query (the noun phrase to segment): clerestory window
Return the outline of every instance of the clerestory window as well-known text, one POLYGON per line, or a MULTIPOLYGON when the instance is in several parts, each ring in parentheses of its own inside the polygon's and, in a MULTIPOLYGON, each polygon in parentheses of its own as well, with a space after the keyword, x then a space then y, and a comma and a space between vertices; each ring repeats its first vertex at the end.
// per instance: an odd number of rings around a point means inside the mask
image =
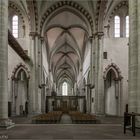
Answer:
POLYGON ((126 37, 129 37, 129 16, 126 16, 126 37))
POLYGON ((12 33, 15 38, 18 38, 18 16, 16 15, 14 15, 12 19, 12 33))
POLYGON ((114 19, 114 37, 120 37, 120 17, 119 16, 115 16, 114 19))

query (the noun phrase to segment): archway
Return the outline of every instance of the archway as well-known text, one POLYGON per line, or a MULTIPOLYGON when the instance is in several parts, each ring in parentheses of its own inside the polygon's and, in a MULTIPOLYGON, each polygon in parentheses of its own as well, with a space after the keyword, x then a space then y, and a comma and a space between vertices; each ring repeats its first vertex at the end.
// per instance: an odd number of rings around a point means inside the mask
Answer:
MULTIPOLYGON (((50 71, 52 75, 53 83, 55 83, 55 87, 56 98, 59 96, 64 99, 62 102, 62 105, 64 101, 65 106, 67 106, 65 101, 67 100, 63 98, 68 98, 68 96, 76 96, 72 98, 75 98, 73 99, 68 99, 70 106, 69 104, 70 108, 71 106, 77 110, 77 108, 83 111, 83 107, 79 107, 78 104, 78 100, 75 97, 80 96, 81 96, 81 91, 80 87, 77 91, 76 83, 78 86, 79 77, 80 79, 80 74, 82 74, 83 65, 85 56, 89 55, 90 58, 90 53, 86 54, 85 53, 86 48, 89 46, 89 38, 92 34, 93 28, 93 22, 91 17, 90 19, 90 14, 83 14, 86 12, 81 12, 85 9, 81 10, 77 8, 82 6, 75 7, 75 3, 74 2, 70 2, 70 3, 66 1, 65 3, 60 3, 63 5, 59 6, 59 5, 54 9, 50 11, 48 15, 44 16, 43 17, 40 28, 41 30, 41 35, 44 36, 46 43, 46 47, 48 51, 49 61, 48 60, 49 67, 49 71, 50 71), (67 94, 63 94, 63 82, 67 81, 67 94), (69 95, 64 97, 63 95, 69 95)), ((55 105, 52 106, 58 105, 57 107, 58 109, 60 105, 59 105, 61 101, 59 99, 56 101, 54 100, 55 105)), ((83 101, 79 101, 80 102, 79 104, 83 104, 83 101)))
POLYGON ((19 66, 15 69, 14 74, 12 77, 12 93, 13 91, 12 96, 12 115, 15 116, 19 116, 28 115, 28 107, 29 97, 28 88, 29 78, 29 74, 27 70, 26 69, 28 68, 26 68, 21 65, 19 66))
POLYGON ((121 99, 121 81, 122 77, 120 73, 120 71, 116 65, 111 65, 106 69, 107 71, 103 74, 105 74, 104 76, 105 80, 104 84, 105 90, 105 114, 107 115, 116 116, 120 115, 121 99))

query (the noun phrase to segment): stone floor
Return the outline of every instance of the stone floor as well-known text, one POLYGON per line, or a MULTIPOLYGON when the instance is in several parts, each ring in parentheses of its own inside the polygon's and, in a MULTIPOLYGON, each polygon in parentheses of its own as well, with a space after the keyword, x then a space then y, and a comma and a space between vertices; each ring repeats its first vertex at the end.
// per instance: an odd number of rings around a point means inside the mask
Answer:
POLYGON ((63 114, 60 121, 60 124, 72 124, 72 122, 71 117, 67 114, 63 114))
POLYGON ((8 139, 11 140, 133 140, 135 139, 140 140, 140 130, 135 137, 131 135, 133 134, 132 133, 128 131, 124 136, 123 132, 123 128, 121 125, 117 124, 90 124, 92 125, 85 124, 81 124, 77 125, 73 124, 49 124, 41 125, 43 124, 38 125, 32 124, 17 124, 15 127, 8 130, 7 131, 3 130, 0 131, 0 136, 3 135, 9 136, 8 137, 8 139))
POLYGON ((7 136, 9 140, 137 140, 135 139, 140 140, 140 130, 137 130, 137 132, 135 138, 129 130, 124 136, 123 131, 123 118, 115 117, 99 117, 97 118, 101 120, 101 124, 70 124, 71 120, 69 116, 65 114, 64 113, 61 120, 61 124, 31 124, 31 118, 21 117, 12 118, 16 123, 15 127, 8 130, 0 130, 0 136, 0 140, 6 140, 6 138, 4 139, 1 138, 3 136, 7 136))

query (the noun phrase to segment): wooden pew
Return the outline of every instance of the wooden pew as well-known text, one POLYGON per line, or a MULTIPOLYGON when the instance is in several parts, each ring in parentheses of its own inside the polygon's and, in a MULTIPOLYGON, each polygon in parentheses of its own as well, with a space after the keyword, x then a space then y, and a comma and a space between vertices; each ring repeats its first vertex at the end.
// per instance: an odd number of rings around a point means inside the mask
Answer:
POLYGON ((62 115, 62 112, 60 111, 52 111, 54 112, 50 112, 46 114, 42 114, 34 117, 33 116, 32 123, 41 124, 46 124, 55 123, 59 123, 62 115))
POLYGON ((88 114, 81 113, 76 111, 70 111, 69 114, 71 117, 73 123, 79 124, 83 123, 81 124, 93 124, 97 123, 96 116, 88 114))

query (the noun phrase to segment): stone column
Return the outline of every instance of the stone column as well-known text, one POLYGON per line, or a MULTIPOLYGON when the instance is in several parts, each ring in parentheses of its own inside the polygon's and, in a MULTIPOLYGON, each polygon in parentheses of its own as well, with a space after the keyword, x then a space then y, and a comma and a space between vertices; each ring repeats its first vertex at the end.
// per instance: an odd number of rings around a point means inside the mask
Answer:
POLYGON ((42 64, 43 66, 42 61, 42 47, 44 40, 44 38, 43 37, 39 37, 39 41, 38 54, 38 63, 39 71, 38 69, 39 73, 39 85, 43 84, 42 81, 43 83, 42 78, 43 80, 43 74, 42 76, 43 72, 42 74, 42 66, 43 68, 42 64))
MULTIPOLYGON (((138 50, 137 53, 138 51, 138 67, 137 74, 138 72, 137 76, 138 80, 137 78, 137 112, 140 113, 140 1, 138 0, 137 1, 137 7, 138 11, 137 9, 138 13, 137 14, 138 18, 137 23, 138 21, 137 25, 138 26, 137 29, 138 45, 137 43, 138 50)), ((140 119, 139 120, 140 122, 140 119)))
POLYGON ((95 82, 95 46, 93 44, 94 39, 92 35, 89 39, 91 48, 91 52, 90 65, 90 79, 91 77, 90 82, 91 86, 94 86, 95 82))
POLYGON ((91 113, 95 113, 95 103, 94 99, 92 103, 92 98, 95 99, 95 36, 91 36, 93 37, 90 37, 91 47, 91 79, 90 84, 91 82, 90 91, 90 111, 91 113))
POLYGON ((41 42, 39 49, 39 80, 40 78, 39 82, 40 80, 40 85, 42 85, 41 92, 41 112, 44 113, 45 113, 46 98, 46 97, 45 91, 46 93, 45 89, 46 91, 45 83, 46 85, 45 80, 45 78, 43 81, 44 76, 43 78, 43 63, 42 60, 43 60, 42 56, 43 58, 42 54, 42 50, 44 42, 44 38, 42 37, 40 37, 40 44, 41 42))
POLYGON ((0 0, 0 128, 7 128, 12 126, 14 124, 8 118, 8 0, 0 0))
POLYGON ((129 48, 129 80, 128 84, 129 90, 128 88, 129 93, 128 100, 129 98, 129 103, 128 101, 129 107, 129 111, 131 112, 135 112, 140 113, 140 1, 138 0, 129 0, 129 4, 130 28, 129 48))
POLYGON ((40 113, 39 106, 39 72, 38 57, 38 50, 39 44, 38 37, 39 37, 38 33, 34 32, 31 32, 30 34, 31 38, 30 51, 31 52, 30 55, 32 63, 31 66, 31 77, 29 83, 30 86, 29 87, 29 113, 31 115, 38 114, 40 113))
POLYGON ((35 112, 36 114, 40 114, 41 112, 40 108, 41 110, 40 106, 41 104, 39 102, 39 95, 41 95, 39 85, 40 87, 39 82, 40 82, 39 75, 39 51, 40 43, 41 43, 39 39, 40 37, 41 36, 37 33, 36 32, 35 39, 35 87, 36 91, 35 98, 35 112))
POLYGON ((137 112, 137 98, 139 98, 137 94, 139 94, 140 94, 140 92, 138 93, 138 84, 140 84, 139 78, 140 78, 139 72, 137 71, 140 71, 139 66, 139 61, 138 57, 140 53, 139 48, 140 48, 139 44, 140 45, 138 40, 140 40, 140 35, 138 34, 140 25, 139 27, 140 21, 138 19, 138 14, 140 6, 139 1, 140 0, 129 0, 129 5, 130 27, 130 31, 129 48, 129 80, 128 84, 129 90, 128 89, 129 93, 129 111, 132 112, 137 112))
POLYGON ((30 35, 30 51, 31 65, 31 69, 30 67, 31 74, 29 82, 29 114, 32 115, 34 114, 35 110, 35 75, 34 77, 35 73, 35 67, 34 69, 35 60, 34 62, 35 58, 35 33, 32 32, 28 35, 30 35))
POLYGON ((45 106, 46 102, 45 91, 45 87, 42 88, 41 97, 41 113, 45 113, 45 106))
POLYGON ((96 46, 95 50, 96 48, 95 53, 95 78, 96 82, 95 80, 95 100, 96 114, 101 115, 105 114, 104 113, 104 91, 103 84, 104 86, 103 71, 103 34, 104 36, 103 32, 97 32, 95 35, 95 45, 96 43, 95 47, 96 46))

